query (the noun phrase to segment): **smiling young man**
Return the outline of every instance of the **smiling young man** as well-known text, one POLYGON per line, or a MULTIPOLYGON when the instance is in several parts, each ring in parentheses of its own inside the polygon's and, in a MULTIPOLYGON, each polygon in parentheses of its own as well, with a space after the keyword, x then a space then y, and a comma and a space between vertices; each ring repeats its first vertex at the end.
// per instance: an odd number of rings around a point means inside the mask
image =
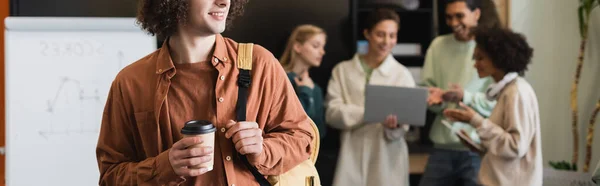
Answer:
MULTIPOLYGON (((423 176, 420 183, 421 186, 462 185, 466 186, 477 185, 477 174, 480 167, 481 157, 476 153, 470 152, 468 147, 462 144, 459 139, 452 131, 456 130, 464 130, 472 137, 478 139, 473 127, 465 123, 454 122, 452 130, 442 124, 441 120, 445 119, 442 114, 443 110, 459 101, 461 101, 478 112, 485 117, 489 116, 496 102, 487 100, 484 93, 489 84, 494 82, 489 78, 479 79, 474 66, 473 54, 476 44, 470 30, 478 26, 481 17, 480 0, 446 0, 446 23, 452 29, 453 33, 437 37, 428 49, 422 76, 424 84, 430 87, 430 96, 428 100, 431 110, 437 114, 430 132, 430 138, 434 143, 434 149, 430 156, 423 176)), ((497 21, 497 19, 488 19, 485 21, 497 21)), ((487 23, 484 25, 499 25, 487 23)))
POLYGON ((245 185, 259 185, 238 153, 246 157, 249 163, 264 175, 279 175, 308 159, 314 134, 308 119, 283 69, 271 53, 259 46, 254 46, 250 86, 248 90, 246 121, 236 121, 236 104, 238 96, 238 43, 220 35, 231 20, 242 12, 246 0, 141 0, 138 21, 145 30, 166 40, 163 47, 123 69, 113 82, 103 114, 102 125, 97 147, 97 157, 100 173, 100 185, 245 185), (214 149, 190 146, 204 143, 200 137, 184 137, 180 132, 185 122, 190 120, 209 120, 216 126, 214 149), (214 168, 188 168, 207 162, 214 158, 214 168))

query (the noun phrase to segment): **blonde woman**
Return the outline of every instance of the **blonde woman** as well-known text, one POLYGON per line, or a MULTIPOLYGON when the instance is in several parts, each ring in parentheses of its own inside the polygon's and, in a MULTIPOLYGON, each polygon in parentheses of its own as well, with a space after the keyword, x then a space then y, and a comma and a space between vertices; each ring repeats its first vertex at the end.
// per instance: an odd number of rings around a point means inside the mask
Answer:
POLYGON ((280 60, 282 65, 286 71, 291 82, 307 115, 314 121, 318 128, 322 140, 326 132, 324 117, 324 113, 323 94, 322 90, 318 85, 314 84, 309 74, 309 69, 315 67, 319 67, 325 53, 324 48, 326 41, 326 33, 319 27, 312 25, 301 25, 296 27, 289 38, 284 52, 280 60))

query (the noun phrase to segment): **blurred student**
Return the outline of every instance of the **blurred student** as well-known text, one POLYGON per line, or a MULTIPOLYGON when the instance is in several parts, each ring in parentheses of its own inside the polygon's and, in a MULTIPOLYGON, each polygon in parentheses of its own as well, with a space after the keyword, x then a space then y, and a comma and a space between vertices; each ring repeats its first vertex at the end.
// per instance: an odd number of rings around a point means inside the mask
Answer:
POLYGON ((368 42, 368 52, 364 55, 357 54, 350 60, 341 62, 334 68, 328 87, 326 108, 326 121, 333 127, 341 130, 341 147, 334 181, 334 185, 341 186, 407 186, 409 182, 409 172, 408 149, 403 136, 408 129, 407 125, 399 125, 395 115, 390 115, 385 118, 381 118, 381 123, 364 123, 363 118, 365 111, 365 88, 367 84, 407 87, 415 87, 415 82, 410 72, 391 55, 392 48, 396 45, 400 19, 395 11, 387 9, 379 9, 369 15, 366 22, 366 28, 363 33, 368 42))
POLYGON ((285 49, 280 61, 286 72, 306 113, 316 123, 322 140, 326 133, 326 128, 324 118, 324 112, 323 93, 321 87, 313 82, 309 74, 309 69, 315 67, 319 67, 325 52, 324 48, 326 43, 326 33, 319 27, 312 25, 301 25, 296 27, 289 38, 285 49))
POLYGON ((523 36, 507 29, 495 28, 490 29, 480 28, 475 33, 476 46, 474 56, 475 64, 479 77, 491 77, 495 82, 486 90, 486 99, 498 101, 489 118, 485 118, 471 108, 460 102, 460 109, 446 109, 443 114, 450 119, 467 123, 474 127, 481 140, 483 148, 485 148, 478 179, 481 185, 512 186, 518 185, 537 186, 542 186, 543 170, 539 111, 537 97, 532 87, 524 78, 520 77, 527 69, 532 57, 533 51, 523 36))
POLYGON ((464 130, 475 139, 478 139, 477 134, 471 126, 465 123, 459 122, 452 123, 452 130, 440 123, 444 117, 442 113, 444 109, 455 107, 457 102, 461 101, 484 116, 489 116, 496 102, 486 99, 485 90, 492 82, 492 78, 478 78, 474 67, 473 52, 476 44, 471 33, 472 29, 479 26, 486 27, 495 27, 500 24, 495 10, 484 9, 488 13, 482 13, 481 0, 446 0, 445 12, 446 16, 446 24, 452 29, 453 33, 440 36, 434 39, 427 51, 422 77, 422 82, 430 88, 428 102, 430 106, 429 110, 437 114, 432 126, 429 136, 434 144, 434 148, 429 157, 424 173, 420 182, 420 186, 444 186, 449 185, 472 186, 477 185, 477 174, 479 170, 481 158, 478 154, 470 151, 468 147, 464 146, 453 132, 457 130, 464 130), (485 18, 481 15, 492 15, 485 18))

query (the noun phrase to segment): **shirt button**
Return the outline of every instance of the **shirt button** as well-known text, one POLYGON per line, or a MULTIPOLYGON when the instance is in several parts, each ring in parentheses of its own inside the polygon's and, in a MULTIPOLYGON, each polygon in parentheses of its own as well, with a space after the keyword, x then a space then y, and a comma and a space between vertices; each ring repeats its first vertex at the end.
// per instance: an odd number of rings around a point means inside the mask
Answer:
POLYGON ((159 68, 158 73, 162 73, 162 71, 164 70, 160 69, 159 68))
POLYGON ((225 99, 221 97, 217 100, 220 102, 223 102, 224 100, 225 99))
POLYGON ((214 58, 214 62, 216 63, 219 62, 218 58, 214 58))
POLYGON ((231 161, 231 156, 226 156, 226 160, 229 161, 231 161))
POLYGON ((220 80, 224 80, 226 78, 224 76, 220 76, 220 80))
POLYGON ((221 128, 221 132, 226 132, 226 129, 225 128, 221 128))

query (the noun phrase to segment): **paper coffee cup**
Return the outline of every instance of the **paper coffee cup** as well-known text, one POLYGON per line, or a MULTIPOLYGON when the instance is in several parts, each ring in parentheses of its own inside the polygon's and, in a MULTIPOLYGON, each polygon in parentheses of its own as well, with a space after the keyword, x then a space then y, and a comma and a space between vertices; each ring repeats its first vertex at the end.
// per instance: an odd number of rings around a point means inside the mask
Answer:
POLYGON ((203 142, 199 144, 193 145, 187 148, 201 147, 205 148, 206 147, 210 147, 213 151, 210 155, 212 159, 208 162, 204 163, 197 166, 189 167, 196 169, 202 168, 206 168, 210 171, 213 170, 214 160, 214 145, 216 127, 209 121, 203 120, 192 120, 187 122, 186 122, 184 126, 181 131, 184 137, 193 137, 198 136, 202 138, 203 142))

